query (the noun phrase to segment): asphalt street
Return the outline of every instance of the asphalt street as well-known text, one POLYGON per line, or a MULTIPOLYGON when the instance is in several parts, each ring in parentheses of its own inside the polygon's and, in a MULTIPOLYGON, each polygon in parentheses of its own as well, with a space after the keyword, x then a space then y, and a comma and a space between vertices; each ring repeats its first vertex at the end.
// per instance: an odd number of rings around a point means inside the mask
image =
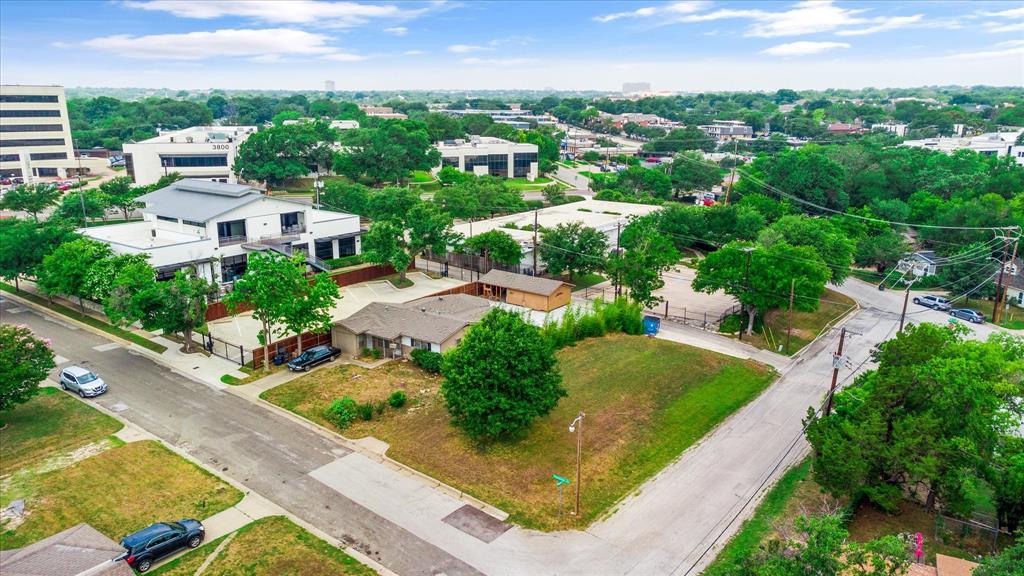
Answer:
POLYGON ((76 363, 101 375, 109 385, 109 392, 91 400, 184 451, 203 463, 238 482, 327 533, 370 556, 396 573, 415 575, 469 575, 481 572, 350 500, 308 474, 351 452, 338 444, 254 403, 182 376, 140 354, 62 320, 49 317, 4 297, 0 303, 0 319, 6 323, 28 325, 38 336, 50 339, 58 361, 67 359, 53 371, 54 380, 60 367, 76 363))

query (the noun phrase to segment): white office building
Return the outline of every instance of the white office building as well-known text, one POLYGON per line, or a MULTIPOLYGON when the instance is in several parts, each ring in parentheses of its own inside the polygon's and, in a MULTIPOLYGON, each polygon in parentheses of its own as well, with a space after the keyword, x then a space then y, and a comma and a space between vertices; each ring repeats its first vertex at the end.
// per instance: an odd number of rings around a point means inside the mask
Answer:
POLYGON ((753 135, 753 129, 741 121, 718 120, 708 125, 701 125, 697 127, 706 133, 706 134, 719 141, 726 141, 736 139, 750 139, 753 135))
POLYGON ((888 132, 900 137, 902 137, 906 135, 908 128, 908 124, 889 121, 882 123, 877 123, 871 126, 872 130, 880 130, 888 132))
POLYGON ((993 132, 971 137, 943 137, 904 141, 901 145, 905 146, 922 148, 939 151, 947 154, 951 154, 959 150, 968 149, 987 156, 1012 156, 1019 165, 1024 165, 1024 145, 1015 145, 1016 141, 1024 131, 1024 128, 1018 128, 1012 131, 993 132))
POLYGON ((115 254, 146 254, 161 279, 173 277, 175 270, 193 265, 203 277, 226 283, 234 281, 245 272, 248 255, 256 251, 273 251, 288 255, 297 252, 305 253, 307 263, 314 269, 326 269, 325 260, 361 253, 360 238, 362 231, 358 215, 316 209, 305 203, 266 196, 250 186, 185 179, 140 197, 144 221, 124 224, 100 226, 78 230, 82 234, 110 245, 115 254))
POLYGON ((78 174, 80 162, 82 174, 87 174, 106 165, 106 160, 98 158, 75 159, 64 88, 60 86, 4 85, 0 87, 0 177, 24 177, 29 183, 37 177, 55 177, 64 178, 78 174))
POLYGON ((467 140, 454 140, 438 142, 435 146, 442 156, 441 165, 434 169, 435 173, 445 166, 455 167, 461 171, 473 173, 478 176, 488 175, 512 178, 525 178, 531 182, 538 177, 538 145, 526 143, 516 143, 493 137, 474 136, 467 140))
POLYGON ((147 185, 157 182, 160 177, 171 172, 177 172, 188 178, 208 180, 232 184, 237 182, 237 177, 232 168, 239 145, 258 129, 254 126, 198 126, 164 133, 140 142, 125 143, 123 147, 127 173, 137 185, 147 185))

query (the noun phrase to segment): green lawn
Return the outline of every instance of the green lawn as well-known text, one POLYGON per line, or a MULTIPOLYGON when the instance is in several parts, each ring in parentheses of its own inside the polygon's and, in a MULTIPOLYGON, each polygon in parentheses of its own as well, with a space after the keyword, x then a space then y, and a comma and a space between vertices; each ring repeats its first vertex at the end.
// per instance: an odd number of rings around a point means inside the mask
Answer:
MULTIPOLYGON (((786 350, 787 330, 789 323, 789 310, 772 310, 766 314, 761 328, 752 335, 744 334, 742 340, 757 347, 788 355, 793 355, 814 340, 827 326, 853 309, 857 303, 852 299, 835 291, 826 289, 817 310, 813 312, 804 312, 794 311, 792 315, 792 336, 790 348, 786 350)), ((742 315, 742 327, 746 327, 746 315, 742 315)))
POLYGON ((94 327, 121 338, 161 354, 166 351, 166 347, 134 333, 82 313, 62 305, 50 302, 45 298, 23 291, 17 292, 14 286, 0 281, 0 289, 35 303, 63 315, 94 327))
POLYGON ((13 530, 4 529, 0 536, 0 549, 19 548, 82 522, 86 522, 115 541, 158 520, 190 517, 205 518, 236 504, 242 497, 241 492, 153 441, 140 441, 107 450, 66 467, 37 475, 26 497, 27 516, 22 524, 13 530))
MULTIPOLYGON (((1000 314, 1000 326, 1010 329, 1019 330, 1024 330, 1024 309, 1013 305, 1004 308, 1000 314)), ((992 321, 993 300, 967 299, 968 300, 958 301, 953 306, 959 308, 971 308, 983 313, 988 321, 992 321)))
POLYGON ((389 409, 369 422, 357 422, 343 433, 353 438, 371 435, 390 443, 389 456, 510 512, 512 520, 528 527, 549 530, 587 526, 683 452, 733 412, 761 393, 776 376, 762 365, 663 340, 637 336, 613 335, 585 341, 557 352, 567 394, 552 413, 536 422, 520 440, 480 445, 450 425, 448 414, 437 392, 441 380, 405 363, 390 363, 372 371, 349 365, 318 371, 265 392, 263 398, 329 428, 322 414, 331 401, 349 394, 358 402, 378 402, 397 389, 405 390, 411 401, 401 410, 389 409), (585 411, 583 472, 587 481, 583 486, 580 519, 562 512, 551 474, 574 477, 575 437, 565 431, 579 410, 585 411))
POLYGON ((428 183, 436 181, 436 178, 428 171, 420 170, 416 170, 412 172, 411 182, 419 184, 424 183, 428 183))
POLYGON ((572 290, 578 291, 604 282, 607 278, 595 273, 591 273, 582 275, 576 278, 573 278, 569 281, 574 285, 572 290))
MULTIPOLYGON (((376 573, 339 549, 318 538, 281 515, 258 520, 238 530, 234 538, 224 547, 203 572, 205 576, 237 575, 254 576, 298 575, 307 576, 369 576, 376 573)), ((203 562, 209 557, 224 538, 220 538, 180 557, 154 571, 154 576, 192 576, 203 562)))

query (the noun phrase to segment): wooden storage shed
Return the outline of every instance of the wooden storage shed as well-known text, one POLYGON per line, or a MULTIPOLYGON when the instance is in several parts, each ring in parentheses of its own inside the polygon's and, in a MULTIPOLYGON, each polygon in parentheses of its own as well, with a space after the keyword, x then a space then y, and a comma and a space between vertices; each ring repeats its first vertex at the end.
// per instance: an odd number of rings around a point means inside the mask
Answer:
POLYGON ((558 280, 512 273, 500 270, 492 270, 478 280, 482 297, 498 301, 546 312, 570 304, 572 284, 558 280))

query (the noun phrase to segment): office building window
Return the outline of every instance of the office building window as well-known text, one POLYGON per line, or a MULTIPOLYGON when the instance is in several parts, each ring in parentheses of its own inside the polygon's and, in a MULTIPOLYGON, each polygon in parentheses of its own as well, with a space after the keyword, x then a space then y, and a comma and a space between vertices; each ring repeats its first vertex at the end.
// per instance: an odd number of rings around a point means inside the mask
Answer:
POLYGON ((61 115, 60 110, 18 110, 0 109, 0 117, 22 118, 45 117, 54 117, 59 118, 61 115))
POLYGON ((488 174, 495 176, 508 176, 508 154, 492 154, 487 156, 488 174))
POLYGON ((223 282, 233 282, 243 275, 247 268, 247 261, 245 253, 240 255, 224 257, 221 262, 221 274, 223 282))
POLYGON ((17 95, 7 94, 5 95, 0 95, 0 102, 17 103, 55 103, 59 102, 58 96, 54 95, 17 95))
POLYGON ((227 166, 227 155, 209 155, 187 156, 173 156, 161 155, 161 166, 174 168, 179 167, 202 167, 227 166))
POLYGON ((156 281, 166 281, 174 278, 177 271, 184 269, 189 267, 186 265, 184 266, 172 267, 158 268, 156 272, 156 281))
POLYGON ((61 138, 54 138, 52 139, 0 139, 0 147, 21 147, 44 146, 61 146, 65 144, 65 140, 61 138))
POLYGON ((515 153, 513 156, 513 177, 524 177, 528 175, 531 163, 538 162, 537 153, 515 153))
POLYGON ((158 215, 157 218, 158 220, 176 223, 178 223, 178 219, 176 218, 166 216, 158 215))
POLYGON ((60 153, 34 153, 30 154, 31 160, 48 160, 67 159, 67 153, 62 152, 60 153))
POLYGON ((247 236, 245 222, 244 220, 237 220, 233 221, 218 222, 218 237, 221 243, 230 242, 243 242, 247 236))
POLYGON ((24 124, 14 125, 6 124, 4 125, 0 125, 0 132, 60 132, 64 130, 61 124, 24 124))
POLYGON ((325 260, 333 258, 333 241, 329 240, 324 241, 315 241, 315 257, 325 260))
POLYGON ((201 228, 205 228, 206 226, 206 222, 202 222, 187 220, 183 219, 182 222, 183 224, 195 227, 201 228))
POLYGON ((20 160, 20 156, 17 154, 4 154, 0 156, 0 162, 16 162, 20 160))
POLYGON ((355 237, 349 237, 349 238, 338 239, 339 257, 351 256, 356 254, 356 248, 355 237))
POLYGON ((467 172, 472 172, 475 166, 488 166, 488 155, 475 155, 473 156, 466 156, 464 160, 465 170, 467 172))
POLYGON ((459 157, 442 157, 442 167, 449 167, 458 168, 459 164, 459 157))
POLYGON ((58 168, 37 168, 33 170, 37 176, 44 177, 54 177, 58 176, 58 168))

